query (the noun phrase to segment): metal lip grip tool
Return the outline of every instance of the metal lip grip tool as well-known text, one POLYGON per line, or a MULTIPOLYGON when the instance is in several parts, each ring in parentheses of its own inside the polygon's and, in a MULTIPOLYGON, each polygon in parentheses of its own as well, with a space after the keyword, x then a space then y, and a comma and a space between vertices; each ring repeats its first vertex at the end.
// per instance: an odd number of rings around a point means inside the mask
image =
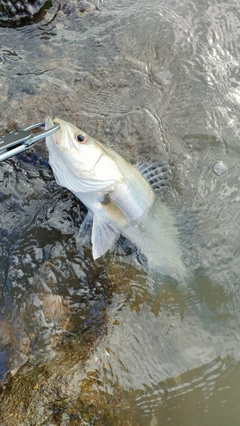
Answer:
POLYGON ((45 127, 45 123, 38 123, 31 126, 5 134, 5 135, 0 136, 0 162, 5 160, 13 156, 23 152, 29 149, 36 142, 56 132, 61 127, 57 122, 54 126, 49 129, 42 131, 38 133, 30 133, 34 129, 45 127))

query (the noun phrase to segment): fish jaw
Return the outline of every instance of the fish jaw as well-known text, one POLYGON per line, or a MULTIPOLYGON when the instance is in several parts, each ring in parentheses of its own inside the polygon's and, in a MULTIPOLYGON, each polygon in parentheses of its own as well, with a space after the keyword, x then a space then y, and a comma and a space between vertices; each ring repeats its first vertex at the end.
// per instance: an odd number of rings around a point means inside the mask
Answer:
MULTIPOLYGON (((66 162, 64 158, 61 154, 61 152, 58 147, 58 143, 57 142, 59 137, 59 133, 61 133, 61 129, 58 130, 58 131, 46 137, 46 144, 49 154, 49 163, 53 171, 54 176, 57 184, 64 187, 64 183, 61 178, 61 175, 65 175, 68 171, 68 168, 66 162)), ((47 130, 55 125, 51 117, 47 117, 45 121, 45 126, 46 130, 47 130)))

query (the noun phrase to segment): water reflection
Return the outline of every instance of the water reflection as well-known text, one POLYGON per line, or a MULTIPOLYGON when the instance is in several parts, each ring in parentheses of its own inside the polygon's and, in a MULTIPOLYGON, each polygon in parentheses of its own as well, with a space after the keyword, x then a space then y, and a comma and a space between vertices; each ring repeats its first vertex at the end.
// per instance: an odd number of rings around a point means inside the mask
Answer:
POLYGON ((90 9, 82 12, 75 3, 51 7, 41 22, 27 27, 1 30, 0 69, 0 122, 2 131, 38 122, 48 115, 58 115, 78 125, 102 142, 108 140, 123 156, 136 162, 163 156, 173 167, 173 184, 164 199, 177 215, 185 259, 193 275, 185 286, 178 286, 166 279, 157 288, 132 253, 123 253, 120 247, 95 264, 92 260, 90 246, 76 247, 75 238, 84 211, 71 194, 57 187, 47 166, 45 147, 40 143, 34 147, 37 155, 19 157, 0 164, 0 211, 1 223, 0 268, 1 278, 0 327, 2 351, 0 372, 3 376, 8 365, 13 368, 31 356, 54 355, 58 341, 66 333, 97 326, 101 339, 89 359, 87 371, 97 373, 105 394, 114 393, 119 386, 123 392, 117 401, 119 424, 126 418, 139 425, 178 424, 201 425, 205 423, 215 425, 237 424, 240 419, 237 397, 239 361, 239 185, 239 96, 237 71, 239 64, 239 14, 237 2, 225 3, 202 1, 197 4, 186 2, 112 2, 94 3, 90 9), (214 173, 213 166, 220 163, 226 164, 227 170, 224 174, 214 173))

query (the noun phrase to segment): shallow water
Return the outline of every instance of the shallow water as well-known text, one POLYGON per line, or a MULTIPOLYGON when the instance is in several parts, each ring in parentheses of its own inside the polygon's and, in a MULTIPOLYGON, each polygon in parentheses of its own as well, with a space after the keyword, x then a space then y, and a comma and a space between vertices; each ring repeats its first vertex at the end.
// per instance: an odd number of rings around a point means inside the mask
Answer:
POLYGON ((109 143, 126 158, 134 162, 163 157, 173 166, 173 182, 164 200, 177 216, 185 261, 190 273, 189 281, 178 285, 166 279, 157 286, 142 268, 134 254, 124 254, 121 246, 96 263, 92 260, 90 246, 76 247, 75 240, 83 209, 70 193, 56 186, 45 160, 48 154, 42 142, 34 146, 37 156, 19 156, 0 165, 1 273, 0 327, 2 339, 1 375, 25 361, 28 356, 54 355, 56 340, 72 328, 98 327, 101 340, 89 359, 88 370, 99 370, 101 388, 112 394, 119 385, 122 389, 122 396, 117 407, 120 424, 155 425, 214 425, 238 424, 240 420, 238 393, 240 353, 239 315, 240 293, 239 239, 240 234, 239 195, 239 28, 239 2, 167 2, 130 0, 125 2, 98 2, 82 14, 74 2, 52 6, 41 23, 14 29, 1 28, 0 33, 0 91, 1 95, 0 120, 2 132, 41 121, 47 115, 58 116, 74 123, 96 138, 109 143), (225 173, 216 173, 215 164, 223 161, 225 173), (104 315, 108 317, 107 332, 104 315))

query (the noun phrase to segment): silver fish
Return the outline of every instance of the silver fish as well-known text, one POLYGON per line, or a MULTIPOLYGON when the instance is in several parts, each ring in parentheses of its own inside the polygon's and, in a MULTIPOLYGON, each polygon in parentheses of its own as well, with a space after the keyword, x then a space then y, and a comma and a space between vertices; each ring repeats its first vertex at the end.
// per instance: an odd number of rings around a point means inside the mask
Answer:
MULTIPOLYGON (((93 258, 97 259, 111 249, 122 234, 134 243, 147 258, 149 267, 159 268, 162 273, 172 276, 182 277, 185 273, 185 267, 182 261, 182 255, 178 235, 178 230, 174 218, 169 209, 156 195, 148 180, 155 181, 155 186, 159 178, 158 173, 154 176, 148 165, 137 168, 125 160, 113 149, 89 136, 84 131, 65 121, 57 118, 53 121, 60 123, 60 130, 46 138, 46 143, 49 153, 49 160, 57 183, 61 186, 67 188, 78 197, 87 208, 88 212, 81 227, 82 233, 88 222, 92 219, 92 232, 91 237, 93 258)), ((46 129, 53 126, 52 118, 46 117, 46 129)))

